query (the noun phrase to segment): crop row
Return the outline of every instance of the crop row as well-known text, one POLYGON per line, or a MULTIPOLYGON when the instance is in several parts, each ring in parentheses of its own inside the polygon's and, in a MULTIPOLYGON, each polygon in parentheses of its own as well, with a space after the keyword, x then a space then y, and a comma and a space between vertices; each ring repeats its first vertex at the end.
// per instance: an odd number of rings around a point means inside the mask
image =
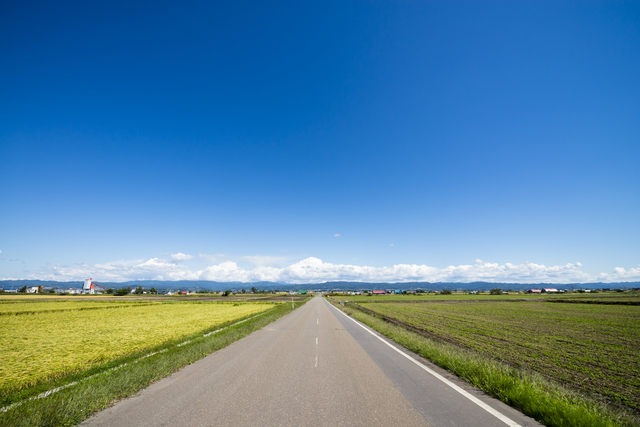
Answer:
POLYGON ((385 316, 398 320, 442 339, 493 357, 514 366, 536 371, 552 379, 629 407, 636 411, 640 411, 640 359, 637 355, 640 351, 640 307, 585 304, 553 304, 536 301, 527 302, 460 304, 361 303, 363 307, 385 316))
MULTIPOLYGON (((146 305, 138 304, 106 310, 83 310, 44 312, 26 316, 0 316, 0 327, 4 332, 0 337, 0 396, 12 391, 31 386, 40 382, 83 371, 133 353, 154 347, 233 320, 259 313, 273 307, 273 303, 204 303, 180 302, 176 303, 146 305)), ((113 305, 122 305, 117 301, 113 305)))

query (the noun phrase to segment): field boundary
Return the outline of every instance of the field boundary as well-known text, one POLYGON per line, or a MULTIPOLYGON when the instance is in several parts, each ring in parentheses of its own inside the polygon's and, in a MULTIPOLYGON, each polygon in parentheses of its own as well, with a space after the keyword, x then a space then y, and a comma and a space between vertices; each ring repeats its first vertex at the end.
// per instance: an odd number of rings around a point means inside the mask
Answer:
MULTIPOLYGON (((171 347, 187 339, 196 339, 203 334, 231 324, 250 316, 273 309, 278 303, 257 303, 263 307, 261 310, 250 310, 243 314, 238 314, 210 322, 206 318, 206 314, 202 319, 205 323, 195 323, 191 329, 172 337, 165 338, 149 343, 143 343, 137 348, 133 348, 126 352, 121 353, 112 358, 104 358, 97 363, 86 366, 79 366, 61 369, 54 373, 24 384, 13 384, 3 382, 0 388, 0 407, 5 407, 18 401, 22 401, 47 391, 107 370, 125 363, 130 363, 149 353, 171 347)), ((166 318, 165 307, 179 307, 188 310, 196 305, 203 308, 205 303, 179 302, 168 302, 164 304, 158 304, 127 306, 116 310, 125 310, 132 309, 137 310, 146 309, 161 310, 157 313, 160 319, 166 318)), ((85 316, 81 313, 90 313, 94 316, 104 317, 109 313, 114 313, 114 310, 104 312, 92 310, 86 311, 66 311, 58 313, 41 313, 45 316, 55 315, 61 318, 68 315, 79 316, 85 316)), ((227 302, 211 302, 215 305, 225 305, 227 310, 233 310, 234 306, 241 305, 251 306, 255 303, 227 302)), ((33 316, 0 316, 0 319, 9 319, 13 322, 24 322, 33 316)), ((103 344, 104 351, 108 351, 108 345, 103 344)), ((108 332, 114 331, 114 327, 110 327, 108 332)), ((114 339, 119 339, 117 334, 114 339)))
POLYGON ((274 304, 273 308, 214 330, 202 331, 189 337, 186 341, 173 343, 168 347, 140 356, 136 356, 135 359, 48 390, 6 406, 0 412, 0 426, 30 426, 75 425, 97 412, 111 406, 117 401, 127 398, 154 383, 260 329, 272 322, 292 312, 308 301, 296 301, 294 307, 288 304, 274 304))
POLYGON ((431 375, 445 384, 452 389, 504 423, 511 427, 522 427, 522 426, 508 417, 471 394, 457 385, 453 383, 441 375, 434 371, 399 349, 395 347, 373 332, 371 327, 366 326, 357 320, 341 310, 338 309, 339 312, 360 327, 389 347, 431 375))
POLYGON ((550 300, 546 302, 558 303, 562 303, 585 304, 591 304, 612 305, 629 305, 636 306, 640 305, 640 301, 616 301, 596 300, 565 300, 550 300))
POLYGON ((9 316, 28 315, 32 315, 63 312, 78 311, 103 310, 123 308, 139 307, 148 306, 164 303, 153 303, 136 303, 135 306, 131 304, 119 305, 111 305, 103 307, 89 307, 67 308, 44 310, 26 310, 10 312, 0 312, 0 316, 9 316))
POLYGON ((426 337, 451 344, 463 348, 467 349, 467 347, 462 345, 454 340, 448 339, 440 336, 434 333, 418 328, 400 320, 390 317, 381 314, 369 309, 363 307, 357 303, 351 303, 356 307, 364 312, 368 314, 382 319, 388 322, 412 331, 422 335, 426 337))
POLYGON ((422 331, 418 332, 392 321, 387 321, 379 313, 371 314, 355 303, 338 304, 330 300, 335 307, 387 337, 408 350, 440 366, 463 380, 542 423, 550 427, 597 426, 640 426, 639 420, 636 415, 608 405, 598 400, 548 379, 538 373, 516 368, 460 345, 444 341, 438 336, 432 337, 422 331))
MULTIPOLYGON (((122 364, 91 375, 78 380, 46 391, 37 395, 21 401, 13 403, 7 406, 0 408, 0 412, 6 412, 13 408, 21 405, 29 401, 45 398, 57 392, 73 386, 101 375, 105 375, 122 368, 130 364, 137 363, 142 360, 152 356, 166 352, 173 346, 177 347, 181 347, 192 342, 192 339, 180 343, 172 345, 166 348, 146 354, 131 362, 122 364)), ((260 316, 266 314, 268 310, 266 311, 222 328, 206 333, 202 334, 202 337, 207 337, 260 316)))

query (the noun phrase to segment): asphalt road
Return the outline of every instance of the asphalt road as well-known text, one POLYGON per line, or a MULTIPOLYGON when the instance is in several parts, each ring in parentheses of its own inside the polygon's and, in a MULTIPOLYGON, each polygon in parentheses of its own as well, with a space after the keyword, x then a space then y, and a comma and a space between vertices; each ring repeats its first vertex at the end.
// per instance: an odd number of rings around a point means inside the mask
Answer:
POLYGON ((398 346, 350 318, 318 296, 297 310, 262 329, 154 384, 133 397, 122 401, 85 421, 82 425, 93 426, 392 426, 540 426, 535 421, 474 389, 424 360, 403 350, 398 346))

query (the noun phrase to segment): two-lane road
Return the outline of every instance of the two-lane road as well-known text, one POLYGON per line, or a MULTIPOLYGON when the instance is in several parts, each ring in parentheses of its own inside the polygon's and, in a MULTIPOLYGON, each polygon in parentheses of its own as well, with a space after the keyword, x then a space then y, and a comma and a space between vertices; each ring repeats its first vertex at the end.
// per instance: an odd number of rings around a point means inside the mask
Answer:
POLYGON ((302 426, 380 425, 407 426, 472 426, 539 425, 527 417, 471 388, 425 361, 401 351, 399 347, 350 318, 320 298, 315 298, 302 307, 262 329, 154 384, 132 398, 125 400, 87 420, 82 424, 89 426, 302 426))

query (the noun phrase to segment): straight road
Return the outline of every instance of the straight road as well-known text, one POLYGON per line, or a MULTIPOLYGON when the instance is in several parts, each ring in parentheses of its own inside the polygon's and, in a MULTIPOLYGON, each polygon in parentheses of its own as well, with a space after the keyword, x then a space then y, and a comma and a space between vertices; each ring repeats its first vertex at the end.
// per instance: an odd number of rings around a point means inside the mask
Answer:
POLYGON ((262 329, 154 384, 137 395, 99 413, 81 424, 87 426, 363 426, 501 426, 538 426, 537 422, 473 389, 414 355, 401 354, 399 347, 345 315, 318 296, 295 311, 262 329))

